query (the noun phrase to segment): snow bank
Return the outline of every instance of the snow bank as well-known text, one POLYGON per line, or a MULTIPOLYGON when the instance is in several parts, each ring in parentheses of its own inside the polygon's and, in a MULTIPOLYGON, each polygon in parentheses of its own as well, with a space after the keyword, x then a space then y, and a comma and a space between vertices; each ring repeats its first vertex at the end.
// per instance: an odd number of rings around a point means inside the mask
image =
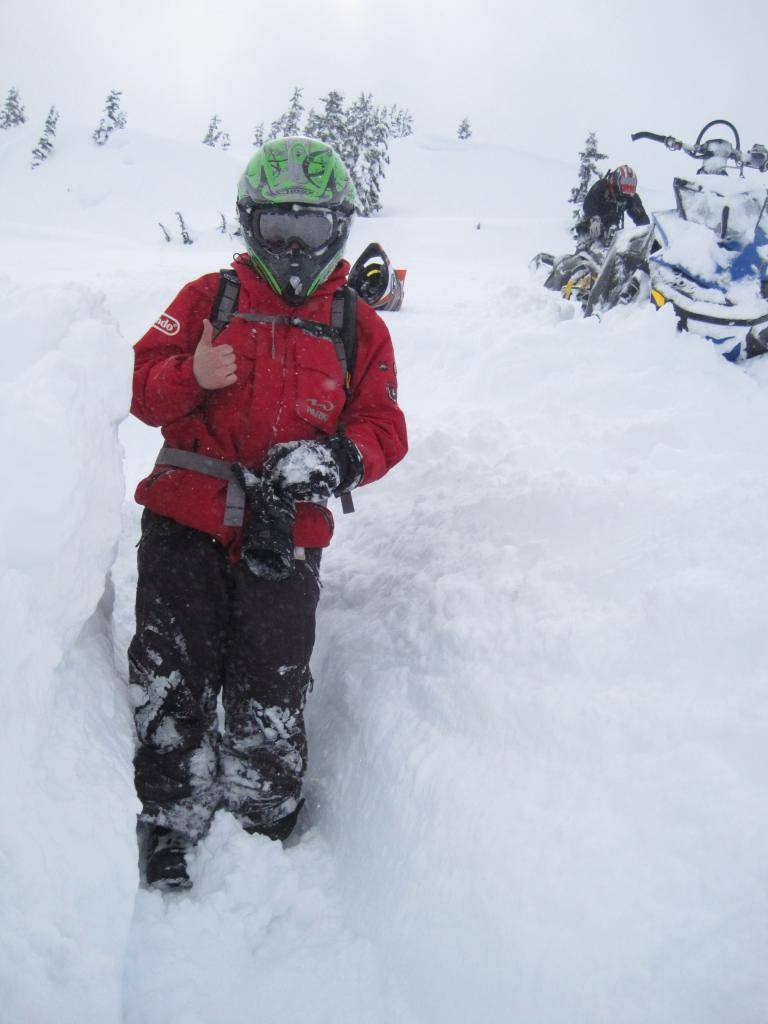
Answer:
POLYGON ((386 976, 399 978, 418 1021, 504 1020, 700 1024, 730 1019, 759 1024, 768 997, 765 796, 768 650, 764 642, 764 611, 768 604, 768 553, 760 538, 768 496, 764 465, 768 418, 764 389, 699 339, 677 335, 672 315, 637 309, 597 319, 557 321, 557 304, 522 285, 504 289, 494 303, 423 317, 419 308, 397 316, 398 363, 413 445, 407 461, 381 486, 358 497, 358 514, 326 561, 315 704, 311 706, 313 776, 327 836, 340 852, 339 870, 352 911, 376 944, 386 976))
POLYGON ((4 342, 0 363, 0 435, 3 439, 5 487, 0 495, 0 629, 2 633, 2 725, 3 829, 0 838, 0 899, 3 927, 0 939, 0 982, 5 1020, 46 1022, 118 1021, 121 959, 136 883, 135 855, 129 842, 134 812, 130 773, 130 730, 123 696, 116 686, 109 634, 109 595, 104 586, 119 531, 123 482, 116 426, 127 410, 131 354, 105 310, 103 297, 78 285, 32 289, 4 279, 0 329, 4 342))

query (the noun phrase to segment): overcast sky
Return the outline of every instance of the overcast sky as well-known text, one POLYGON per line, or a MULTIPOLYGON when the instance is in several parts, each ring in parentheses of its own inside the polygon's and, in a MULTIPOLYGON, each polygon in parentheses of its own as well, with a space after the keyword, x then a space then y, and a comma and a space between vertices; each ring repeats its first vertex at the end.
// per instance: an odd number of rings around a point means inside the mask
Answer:
POLYGON ((522 4, 499 0, 442 0, 438 3, 401 0, 338 0, 212 3, 207 0, 69 0, 0 0, 0 96, 16 85, 31 117, 43 121, 49 105, 55 102, 64 119, 96 124, 108 90, 120 87, 130 127, 185 138, 202 136, 212 113, 219 113, 237 148, 248 145, 253 124, 274 119, 284 109, 293 86, 302 86, 307 108, 333 87, 351 96, 365 89, 386 105, 394 103, 412 110, 418 132, 452 136, 461 117, 470 117, 477 140, 515 142, 525 149, 572 159, 590 127, 612 155, 621 149, 631 130, 646 129, 692 137, 707 119, 730 116, 742 131, 745 142, 768 141, 766 66, 768 23, 766 0, 652 0, 642 3, 589 0, 541 0, 522 4))

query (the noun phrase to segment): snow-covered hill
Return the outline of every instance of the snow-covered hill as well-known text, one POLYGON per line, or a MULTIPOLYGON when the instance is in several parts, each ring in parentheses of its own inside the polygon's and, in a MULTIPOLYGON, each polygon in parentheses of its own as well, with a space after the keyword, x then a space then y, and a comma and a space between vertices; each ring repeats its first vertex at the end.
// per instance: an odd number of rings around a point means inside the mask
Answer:
MULTIPOLYGON (((124 504, 116 426, 129 405, 131 345, 188 278, 226 264, 237 242, 216 232, 219 210, 230 216, 237 174, 247 158, 123 132, 100 151, 72 129, 47 164, 31 173, 23 127, 0 136, 2 326, 3 447, 8 461, 2 509, 2 821, 0 832, 0 1019, 38 1024, 245 1024, 257 1020, 292 1022, 605 1024, 762 1024, 768 994, 766 752, 768 557, 759 532, 767 505, 768 370, 765 362, 734 368, 700 339, 677 334, 671 313, 636 308, 586 322, 529 278, 526 262, 536 250, 565 248, 572 166, 497 146, 414 138, 397 144, 385 193, 386 215, 355 225, 350 254, 377 238, 408 272, 406 308, 390 316, 412 451, 390 477, 361 492, 326 556, 310 718, 311 765, 302 835, 286 849, 245 833, 223 812, 194 859, 192 892, 172 897, 138 890, 124 651, 130 636, 138 514, 129 493, 156 454, 157 434, 129 420, 121 428, 128 496, 124 504), (196 244, 165 243, 156 225, 182 209, 196 244)), ((671 167, 637 161, 649 206, 671 205, 671 167)))

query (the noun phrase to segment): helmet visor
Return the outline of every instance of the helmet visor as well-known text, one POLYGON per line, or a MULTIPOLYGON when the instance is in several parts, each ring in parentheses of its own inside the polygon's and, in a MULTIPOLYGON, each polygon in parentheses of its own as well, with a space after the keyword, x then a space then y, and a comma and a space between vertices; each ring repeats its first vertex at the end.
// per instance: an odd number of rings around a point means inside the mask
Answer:
POLYGON ((267 248, 276 253, 283 252, 296 242, 307 251, 321 250, 331 242, 337 232, 336 220, 333 211, 314 207, 307 209, 284 209, 254 210, 252 222, 254 233, 267 248))

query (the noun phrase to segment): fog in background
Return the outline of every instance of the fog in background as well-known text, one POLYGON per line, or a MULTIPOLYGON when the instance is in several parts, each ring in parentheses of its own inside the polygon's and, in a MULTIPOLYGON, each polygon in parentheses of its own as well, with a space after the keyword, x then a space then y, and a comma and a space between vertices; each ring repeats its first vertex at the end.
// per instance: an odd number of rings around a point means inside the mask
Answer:
POLYGON ((108 90, 120 88, 130 128, 186 139, 203 136, 211 115, 218 113, 236 151, 249 148, 254 124, 271 122, 285 109, 293 86, 302 86, 307 110, 334 87, 350 98, 363 90, 372 92, 378 102, 403 106, 413 113, 417 133, 451 137, 463 116, 471 119, 475 141, 512 143, 531 151, 574 160, 587 130, 593 129, 614 163, 632 158, 629 131, 646 129, 692 138, 707 119, 733 118, 747 144, 768 139, 764 76, 768 37, 764 0, 626 3, 550 0, 546 3, 468 2, 413 3, 408 0, 331 0, 291 3, 135 0, 130 4, 90 0, 64 5, 45 0, 17 3, 1 0, 2 34, 0 41, 0 97, 16 85, 30 117, 42 125, 49 105, 56 104, 64 121, 97 125, 108 90))

